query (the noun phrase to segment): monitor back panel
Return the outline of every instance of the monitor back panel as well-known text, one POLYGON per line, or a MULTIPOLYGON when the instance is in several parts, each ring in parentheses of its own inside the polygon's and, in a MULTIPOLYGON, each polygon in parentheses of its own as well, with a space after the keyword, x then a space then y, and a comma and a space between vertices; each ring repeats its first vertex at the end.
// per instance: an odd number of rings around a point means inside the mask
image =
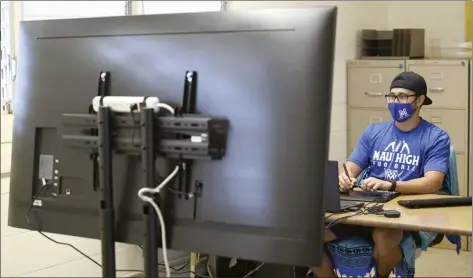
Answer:
MULTIPOLYGON (((42 206, 35 215, 39 217, 43 231, 86 237, 98 238, 100 233, 99 196, 93 189, 91 153, 64 148, 61 142, 61 113, 86 113, 97 90, 99 71, 111 71, 112 96, 158 96, 161 101, 175 106, 181 104, 185 71, 198 71, 197 110, 201 114, 226 116, 231 124, 226 157, 221 161, 196 161, 191 181, 202 184, 202 196, 189 201, 168 195, 166 203, 169 243, 172 249, 238 257, 277 263, 311 265, 317 262, 322 243, 323 210, 322 203, 323 182, 315 182, 323 176, 328 150, 336 12, 335 8, 326 7, 314 9, 160 15, 22 22, 20 30, 20 48, 17 93, 15 97, 15 112, 9 224, 15 227, 37 229, 24 221, 33 196, 41 185, 39 163, 53 159, 53 169, 58 172, 60 187, 58 197, 46 191, 42 197, 42 206)), ((119 241, 141 244, 143 240, 142 206, 136 192, 142 185, 139 159, 116 155, 113 162, 115 203, 117 211, 117 237, 119 241)), ((158 173, 163 178, 170 172, 174 164, 158 158, 158 173)))

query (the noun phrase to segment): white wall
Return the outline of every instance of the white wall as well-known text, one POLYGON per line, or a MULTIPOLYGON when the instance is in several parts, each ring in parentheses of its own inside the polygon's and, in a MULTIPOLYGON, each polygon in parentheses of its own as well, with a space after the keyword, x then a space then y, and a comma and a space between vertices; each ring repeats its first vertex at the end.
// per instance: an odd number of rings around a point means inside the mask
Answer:
POLYGON ((117 16, 125 15, 125 1, 47 1, 23 1, 22 14, 22 20, 43 20, 48 19, 71 18, 96 17, 117 16))
MULTIPOLYGON (((347 135, 346 118, 346 60, 355 58, 356 52, 356 31, 360 29, 382 29, 407 27, 412 28, 427 28, 427 45, 431 38, 441 38, 454 41, 462 41, 464 33, 464 5, 463 1, 393 2, 384 1, 374 2, 310 1, 293 1, 289 2, 277 1, 229 1, 227 9, 242 9, 286 7, 303 7, 321 5, 337 5, 339 9, 334 77, 334 91, 332 115, 330 157, 337 160, 346 160, 346 139, 347 135)), ((1 276, 27 276, 46 277, 63 276, 100 277, 100 269, 68 247, 55 244, 42 237, 37 233, 7 227, 9 179, 2 179, 1 196, 1 276)), ((119 268, 142 269, 141 251, 137 247, 119 244, 117 254, 119 268)), ((51 235, 56 239, 71 243, 81 250, 99 260, 100 256, 100 246, 98 241, 57 235, 51 235)), ((9 151, 12 145, 2 144, 2 172, 9 171, 3 167, 9 163, 9 151)), ((8 119, 2 116, 2 142, 10 136, 3 136, 12 129, 8 119)), ((22 13, 17 10, 13 13, 18 17, 22 13)), ((21 6, 20 1, 15 1, 15 7, 21 6)), ((97 16, 95 11, 90 11, 91 16, 97 16)), ((82 11, 81 16, 89 13, 82 11)), ((140 3, 133 2, 135 7, 140 3)), ((48 9, 43 5, 41 9, 48 9)), ((16 51, 19 45, 15 44, 16 51)))
POLYGON ((388 8, 389 14, 388 18, 389 22, 388 26, 390 29, 395 28, 422 28, 426 29, 426 54, 429 55, 430 51, 430 43, 432 39, 441 39, 447 42, 461 42, 465 41, 465 5, 464 1, 386 1, 388 8))
POLYGON ((228 9, 288 8, 295 7, 307 7, 323 5, 335 5, 339 7, 335 57, 335 61, 331 128, 330 159, 342 161, 347 158, 347 127, 346 112, 347 108, 346 83, 346 60, 355 58, 358 52, 357 48, 356 31, 362 29, 371 29, 386 30, 396 28, 426 28, 426 53, 428 53, 430 40, 436 38, 440 38, 446 41, 454 41, 458 42, 464 40, 465 5, 463 1, 230 1, 227 5, 228 9))
POLYGON ((155 14, 186 13, 200 12, 213 11, 221 11, 222 1, 143 1, 143 6, 144 14, 155 14))

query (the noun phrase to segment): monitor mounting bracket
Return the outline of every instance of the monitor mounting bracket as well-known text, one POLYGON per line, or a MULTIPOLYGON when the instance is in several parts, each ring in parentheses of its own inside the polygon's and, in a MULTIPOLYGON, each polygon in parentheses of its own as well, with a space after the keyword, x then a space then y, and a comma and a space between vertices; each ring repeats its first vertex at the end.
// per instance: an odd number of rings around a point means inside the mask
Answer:
MULTIPOLYGON (((219 118, 196 114, 196 105, 197 71, 187 71, 185 75, 184 89, 182 105, 174 110, 174 115, 166 116, 158 116, 153 108, 146 107, 146 101, 140 104, 140 109, 130 109, 130 113, 115 113, 110 106, 104 105, 102 98, 110 96, 111 72, 101 72, 99 79, 99 91, 98 96, 102 97, 96 114, 91 107, 88 114, 62 114, 62 125, 68 132, 61 133, 61 138, 68 148, 87 149, 92 151, 94 178, 94 191, 99 187, 95 183, 97 179, 100 188, 101 232, 103 272, 103 277, 116 278, 115 247, 115 241, 113 191, 114 190, 112 169, 113 153, 118 153, 133 156, 141 156, 143 175, 144 187, 154 188, 156 184, 155 169, 155 159, 160 156, 175 160, 177 165, 181 166, 177 176, 178 190, 183 193, 178 195, 188 200, 190 192, 201 189, 191 189, 191 178, 193 161, 202 159, 209 160, 221 160, 225 155, 229 125, 229 121, 225 118, 219 118), (141 135, 137 138, 125 136, 126 132, 118 132, 127 129, 135 129, 138 123, 134 120, 139 113, 140 119, 141 135), (76 130, 75 134, 68 133, 72 130, 76 130)), ((145 241, 143 246, 145 254, 145 277, 150 278, 158 277, 158 257, 157 250, 160 244, 156 238, 160 238, 156 213, 151 205, 145 203, 143 210, 145 222, 145 241)))

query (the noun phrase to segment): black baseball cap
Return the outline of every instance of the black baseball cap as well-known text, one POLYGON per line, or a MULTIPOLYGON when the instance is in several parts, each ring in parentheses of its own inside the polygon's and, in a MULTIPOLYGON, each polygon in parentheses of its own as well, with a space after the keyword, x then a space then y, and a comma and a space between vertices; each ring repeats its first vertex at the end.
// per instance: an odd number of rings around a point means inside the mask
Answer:
POLYGON ((427 85, 425 79, 420 75, 416 73, 412 72, 402 72, 395 77, 392 82, 390 89, 396 88, 400 88, 407 89, 415 93, 416 96, 425 96, 424 100, 423 105, 428 105, 432 104, 432 100, 427 96, 427 85))

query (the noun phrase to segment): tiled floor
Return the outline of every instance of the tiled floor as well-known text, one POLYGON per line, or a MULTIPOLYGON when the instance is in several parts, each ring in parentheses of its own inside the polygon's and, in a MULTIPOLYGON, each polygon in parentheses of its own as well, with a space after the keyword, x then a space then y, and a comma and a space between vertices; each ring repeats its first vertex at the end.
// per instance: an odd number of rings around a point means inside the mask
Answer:
POLYGON ((1 143, 11 142, 12 141, 13 123, 13 115, 5 114, 1 114, 1 143))
POLYGON ((450 250, 431 248, 428 251, 423 253, 416 261, 416 277, 472 277, 471 252, 462 251, 458 256, 454 250, 450 250))
POLYGON ((8 177, 9 175, 11 163, 11 158, 12 144, 10 143, 2 143, 1 146, 1 165, 0 165, 2 177, 8 177))
POLYGON ((11 159, 12 135, 13 127, 12 129, 13 123, 13 115, 8 115, 2 114, 1 117, 1 172, 3 177, 10 171, 11 159))

